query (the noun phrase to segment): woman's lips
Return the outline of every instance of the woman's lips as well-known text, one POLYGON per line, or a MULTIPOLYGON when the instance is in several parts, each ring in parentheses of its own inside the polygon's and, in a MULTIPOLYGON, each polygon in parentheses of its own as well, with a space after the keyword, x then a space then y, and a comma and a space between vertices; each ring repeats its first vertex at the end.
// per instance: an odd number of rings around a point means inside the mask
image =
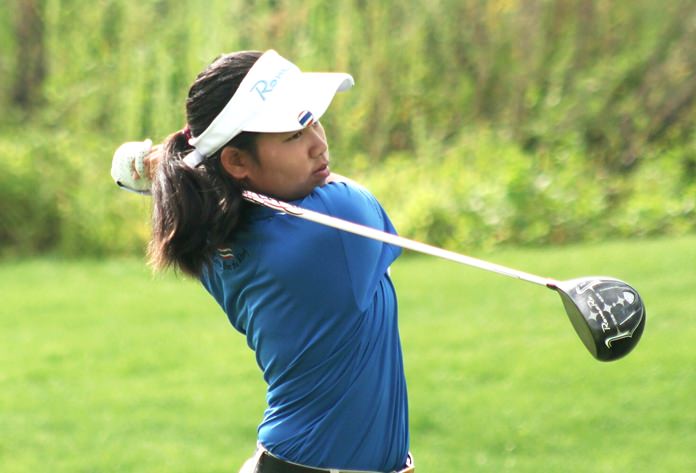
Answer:
POLYGON ((323 178, 327 178, 330 174, 330 170, 328 163, 323 165, 317 169, 313 172, 313 175, 323 178))

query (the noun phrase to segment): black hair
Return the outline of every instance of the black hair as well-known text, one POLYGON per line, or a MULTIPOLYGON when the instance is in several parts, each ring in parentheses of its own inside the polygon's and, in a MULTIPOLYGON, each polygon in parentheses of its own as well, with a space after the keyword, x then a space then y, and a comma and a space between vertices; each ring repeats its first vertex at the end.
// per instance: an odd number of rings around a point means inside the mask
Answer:
MULTIPOLYGON (((189 145, 187 133, 183 130, 171 134, 159 149, 159 155, 154 159, 157 163, 153 178, 152 238, 148 250, 151 265, 158 270, 172 267, 190 276, 198 277, 211 262, 217 248, 225 245, 244 222, 244 215, 249 205, 242 198, 242 185, 224 170, 219 158, 222 149, 207 158, 196 168, 189 167, 182 159, 194 149, 189 145)), ((262 53, 257 51, 246 51, 221 56, 199 74, 190 88, 186 104, 187 126, 193 136, 198 136, 206 129, 229 101, 244 77, 262 53)), ((252 158, 256 156, 256 133, 243 132, 226 144, 248 152, 252 158)))

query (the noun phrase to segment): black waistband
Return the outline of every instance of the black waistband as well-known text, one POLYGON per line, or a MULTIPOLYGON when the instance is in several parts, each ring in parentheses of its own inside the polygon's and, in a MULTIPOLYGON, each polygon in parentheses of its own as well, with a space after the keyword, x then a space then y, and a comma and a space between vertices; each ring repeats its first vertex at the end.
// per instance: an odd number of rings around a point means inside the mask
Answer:
MULTIPOLYGON (((332 470, 320 468, 314 468, 284 461, 272 455, 267 451, 263 451, 258 460, 254 473, 330 473, 332 470)), ((402 471, 414 472, 412 456, 409 452, 407 463, 402 471)))
POLYGON ((259 459, 254 473, 327 473, 331 470, 325 469, 318 469, 294 464, 286 462, 271 455, 267 452, 263 452, 259 459))

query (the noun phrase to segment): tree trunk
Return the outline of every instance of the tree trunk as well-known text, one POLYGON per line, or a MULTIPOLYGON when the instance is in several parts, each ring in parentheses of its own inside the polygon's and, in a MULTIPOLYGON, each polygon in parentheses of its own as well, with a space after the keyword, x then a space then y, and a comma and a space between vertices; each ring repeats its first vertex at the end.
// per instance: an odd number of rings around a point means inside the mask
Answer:
POLYGON ((44 24, 42 15, 43 9, 43 0, 19 0, 15 28, 17 59, 12 94, 13 104, 28 110, 41 101, 42 91, 41 91, 46 72, 45 61, 44 24))

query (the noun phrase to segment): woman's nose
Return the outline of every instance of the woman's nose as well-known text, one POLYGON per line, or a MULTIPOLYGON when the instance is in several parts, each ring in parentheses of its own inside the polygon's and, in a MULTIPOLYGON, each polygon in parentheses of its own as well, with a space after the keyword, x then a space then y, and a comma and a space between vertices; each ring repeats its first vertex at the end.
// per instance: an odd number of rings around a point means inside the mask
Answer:
POLYGON ((318 156, 322 154, 327 151, 328 147, 327 141, 321 125, 317 123, 317 124, 309 127, 309 130, 312 141, 312 156, 318 156))

